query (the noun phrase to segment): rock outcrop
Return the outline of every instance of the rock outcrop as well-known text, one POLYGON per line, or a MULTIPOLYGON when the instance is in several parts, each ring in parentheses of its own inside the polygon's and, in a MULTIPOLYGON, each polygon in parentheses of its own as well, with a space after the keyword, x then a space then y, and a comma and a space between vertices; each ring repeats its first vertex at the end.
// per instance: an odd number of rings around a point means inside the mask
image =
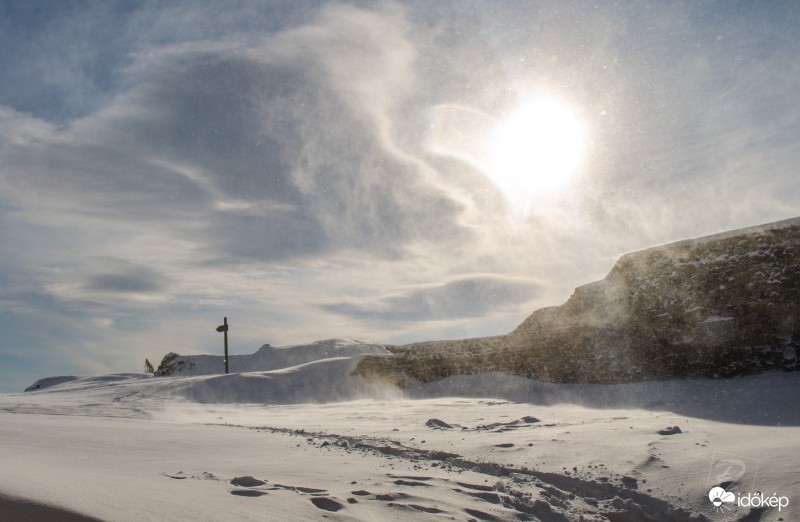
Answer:
POLYGON ((364 357, 354 372, 360 375, 402 382, 405 376, 428 382, 453 375, 500 371, 552 382, 582 382, 603 383, 701 376, 735 376, 776 369, 797 370, 800 345, 800 218, 671 244, 624 255, 603 280, 577 288, 564 305, 537 310, 509 334, 494 337, 423 343, 389 348, 393 355, 364 357))

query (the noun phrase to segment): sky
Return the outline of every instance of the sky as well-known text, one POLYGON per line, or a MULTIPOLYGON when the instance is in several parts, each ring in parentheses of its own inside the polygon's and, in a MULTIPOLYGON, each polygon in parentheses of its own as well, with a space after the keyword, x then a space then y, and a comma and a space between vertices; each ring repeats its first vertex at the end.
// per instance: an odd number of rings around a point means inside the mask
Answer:
POLYGON ((620 255, 645 247, 800 216, 800 102, 800 5, 796 2, 522 2, 112 1, 1 0, 0 13, 0 392, 16 392, 44 376, 142 371, 145 357, 157 365, 166 352, 222 354, 222 337, 214 329, 228 316, 231 353, 251 353, 263 344, 284 345, 338 337, 393 344, 509 333, 536 308, 562 304, 576 286, 603 278, 620 255))

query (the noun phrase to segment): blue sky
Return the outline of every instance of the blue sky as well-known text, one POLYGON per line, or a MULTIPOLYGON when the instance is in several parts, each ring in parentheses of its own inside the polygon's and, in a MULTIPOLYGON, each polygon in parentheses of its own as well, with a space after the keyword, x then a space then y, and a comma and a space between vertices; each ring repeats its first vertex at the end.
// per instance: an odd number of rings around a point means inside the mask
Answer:
POLYGON ((536 308, 563 303, 574 287, 603 277, 620 254, 653 245, 800 215, 800 121, 799 4, 792 2, 490 2, 113 2, 6 0, 0 4, 0 267, 0 392, 14 392, 47 375, 140 371, 146 356, 156 365, 165 353, 219 353, 222 339, 213 329, 228 315, 233 353, 251 353, 263 343, 287 344, 340 336, 390 343, 508 333, 536 308), (525 209, 515 208, 515 185, 504 188, 483 150, 498 127, 531 100, 558 100, 582 123, 580 162, 554 191, 524 193, 525 209))

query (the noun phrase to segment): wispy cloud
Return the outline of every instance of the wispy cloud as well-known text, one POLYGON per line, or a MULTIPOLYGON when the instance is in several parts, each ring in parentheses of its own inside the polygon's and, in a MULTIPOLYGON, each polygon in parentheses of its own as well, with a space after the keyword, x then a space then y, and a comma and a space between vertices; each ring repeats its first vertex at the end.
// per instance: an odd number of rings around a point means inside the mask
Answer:
POLYGON ((348 302, 328 305, 324 307, 333 312, 364 319, 386 322, 405 323, 409 321, 439 321, 483 316, 488 314, 520 309, 536 297, 538 285, 533 281, 492 276, 478 276, 454 280, 443 284, 409 289, 404 292, 381 297, 375 300, 348 302))

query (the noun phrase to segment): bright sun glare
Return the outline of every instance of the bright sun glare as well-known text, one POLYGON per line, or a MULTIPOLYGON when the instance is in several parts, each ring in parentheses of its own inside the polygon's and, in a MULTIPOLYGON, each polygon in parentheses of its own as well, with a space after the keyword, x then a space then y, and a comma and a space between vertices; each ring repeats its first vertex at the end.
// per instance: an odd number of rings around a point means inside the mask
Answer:
POLYGON ((542 98, 525 103, 498 123, 491 136, 485 172, 501 190, 511 205, 525 217, 529 214, 533 205, 542 198, 555 196, 562 191, 567 189, 581 166, 587 145, 587 128, 574 109, 567 103, 555 98, 542 98))

